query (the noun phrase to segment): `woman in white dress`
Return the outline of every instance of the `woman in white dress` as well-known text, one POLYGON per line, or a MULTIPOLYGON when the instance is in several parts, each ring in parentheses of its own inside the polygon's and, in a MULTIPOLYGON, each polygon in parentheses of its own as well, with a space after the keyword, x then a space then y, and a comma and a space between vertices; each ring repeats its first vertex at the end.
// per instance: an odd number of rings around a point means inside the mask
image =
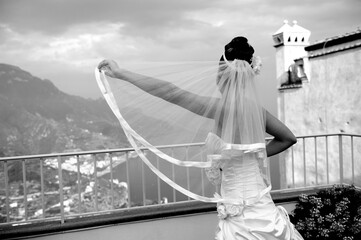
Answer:
POLYGON ((217 206, 219 221, 216 233, 216 239, 220 240, 263 239, 267 240, 278 239, 303 239, 289 220, 287 213, 282 207, 276 207, 271 198, 270 193, 271 186, 265 170, 267 157, 280 153, 296 143, 296 139, 293 133, 280 121, 261 106, 258 101, 253 81, 255 74, 259 69, 253 56, 254 50, 245 37, 237 37, 225 46, 225 50, 220 60, 216 83, 221 94, 220 98, 212 99, 183 90, 177 86, 166 81, 142 75, 119 68, 118 64, 112 60, 105 60, 98 64, 98 69, 103 71, 108 76, 128 82, 150 94, 182 107, 194 113, 214 120, 214 127, 206 139, 207 155, 211 165, 206 171, 209 180, 217 187, 219 200, 217 206), (264 137, 266 132, 274 137, 266 146, 264 137))

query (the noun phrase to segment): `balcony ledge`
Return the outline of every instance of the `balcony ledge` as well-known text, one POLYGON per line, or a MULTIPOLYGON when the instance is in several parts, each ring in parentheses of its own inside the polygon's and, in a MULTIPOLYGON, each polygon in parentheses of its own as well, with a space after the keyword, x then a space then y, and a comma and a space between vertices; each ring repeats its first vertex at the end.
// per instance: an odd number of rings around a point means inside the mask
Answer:
MULTIPOLYGON (((29 223, 21 223, 0 225, 0 239, 20 239, 57 234, 67 232, 80 231, 89 229, 102 228, 109 226, 162 219, 180 217, 188 215, 193 215, 216 212, 216 204, 212 203, 206 203, 192 200, 190 201, 172 203, 160 205, 155 205, 116 210, 105 212, 101 212, 78 216, 68 216, 63 223, 59 219, 53 220, 43 219, 29 223)), ((274 201, 277 205, 294 205, 297 201, 300 194, 313 194, 322 189, 331 187, 334 185, 323 185, 325 186, 307 187, 271 191, 271 194, 274 201)))

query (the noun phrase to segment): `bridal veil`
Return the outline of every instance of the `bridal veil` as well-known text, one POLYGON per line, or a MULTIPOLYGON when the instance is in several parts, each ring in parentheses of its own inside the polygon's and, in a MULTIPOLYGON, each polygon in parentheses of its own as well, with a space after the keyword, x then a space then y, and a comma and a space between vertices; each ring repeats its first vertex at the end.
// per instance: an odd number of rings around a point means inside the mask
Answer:
MULTIPOLYGON (((220 61, 198 62, 177 62, 119 63, 122 68, 138 74, 146 79, 151 78, 159 79, 177 86, 171 96, 179 96, 179 102, 175 104, 169 102, 165 99, 155 97, 157 89, 153 89, 151 94, 145 92, 126 81, 111 78, 105 75, 104 71, 95 70, 96 79, 102 93, 108 104, 116 116, 130 145, 142 160, 158 177, 181 193, 194 199, 207 202, 222 202, 237 203, 238 199, 224 199, 219 196, 213 196, 214 191, 201 191, 190 187, 189 182, 185 185, 182 177, 175 179, 155 164, 153 159, 157 158, 181 168, 194 168, 202 171, 213 168, 209 156, 214 155, 204 143, 210 133, 220 138, 225 145, 225 149, 220 155, 231 157, 235 152, 243 154, 257 153, 259 163, 265 182, 269 185, 269 179, 265 148, 265 126, 264 111, 259 100, 255 83, 257 70, 256 60, 250 63, 246 61, 237 59, 229 62, 224 55, 220 61), (187 145, 187 154, 175 152, 169 153, 164 150, 164 145, 187 145), (202 97, 207 104, 200 105, 190 97, 186 99, 182 98, 184 91, 189 92, 188 96, 202 97), (190 109, 198 109, 197 114, 190 109)), ((192 185, 196 185, 200 183, 199 179, 191 177, 192 185)))

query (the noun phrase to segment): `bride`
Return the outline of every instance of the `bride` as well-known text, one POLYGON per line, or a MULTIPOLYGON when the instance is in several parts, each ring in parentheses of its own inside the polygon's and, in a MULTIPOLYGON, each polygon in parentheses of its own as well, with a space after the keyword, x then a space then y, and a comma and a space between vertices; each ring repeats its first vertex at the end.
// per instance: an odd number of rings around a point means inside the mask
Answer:
MULTIPOLYGON (((206 143, 208 164, 206 169, 207 177, 218 189, 215 198, 197 198, 190 194, 194 199, 217 202, 217 209, 219 220, 215 238, 219 240, 248 239, 264 239, 268 240, 277 239, 303 239, 289 220, 286 210, 275 205, 270 196, 271 185, 267 173, 267 157, 280 153, 296 143, 296 139, 294 135, 284 124, 263 108, 259 102, 254 83, 254 78, 260 67, 257 58, 253 56, 254 50, 245 37, 237 37, 225 46, 224 52, 219 61, 216 82, 220 97, 212 97, 195 94, 167 81, 158 78, 150 77, 120 68, 114 60, 104 60, 98 64, 98 71, 112 78, 120 79, 133 85, 147 93, 188 110, 205 118, 213 120, 213 129, 206 138, 206 143), (271 134, 274 138, 265 145, 265 133, 271 134)), ((129 140, 135 144, 136 133, 126 131, 129 140)))

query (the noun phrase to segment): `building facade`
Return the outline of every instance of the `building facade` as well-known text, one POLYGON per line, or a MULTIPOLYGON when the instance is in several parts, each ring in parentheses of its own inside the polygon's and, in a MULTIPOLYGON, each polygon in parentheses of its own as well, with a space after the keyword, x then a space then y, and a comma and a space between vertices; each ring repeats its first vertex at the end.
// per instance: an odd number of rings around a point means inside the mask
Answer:
MULTIPOLYGON (((274 46, 276 50, 276 71, 279 89, 277 102, 278 106, 278 117, 298 136, 321 134, 335 134, 340 133, 361 134, 361 30, 359 29, 353 32, 333 37, 311 44, 309 43, 310 31, 300 26, 294 21, 292 26, 287 21, 273 36, 274 46)), ((339 156, 342 151, 344 164, 344 178, 347 183, 347 169, 352 168, 361 179, 361 164, 350 163, 353 156, 355 163, 360 162, 361 149, 352 149, 352 139, 339 142, 339 137, 325 137, 324 141, 313 139, 299 142, 292 151, 294 173, 293 180, 295 185, 312 185, 314 181, 323 181, 331 183, 340 177, 340 165, 339 156), (321 172, 314 169, 315 164, 320 169, 327 167, 331 169, 330 176, 324 176, 321 172), (327 157, 322 152, 325 147, 333 150, 327 157), (298 172, 305 164, 307 174, 298 172), (304 152, 304 145, 313 146, 304 152), (330 162, 326 165, 326 160, 330 162)), ((287 151, 281 158, 280 166, 282 175, 281 180, 286 186, 290 184, 292 172, 291 167, 291 151, 287 151)))

